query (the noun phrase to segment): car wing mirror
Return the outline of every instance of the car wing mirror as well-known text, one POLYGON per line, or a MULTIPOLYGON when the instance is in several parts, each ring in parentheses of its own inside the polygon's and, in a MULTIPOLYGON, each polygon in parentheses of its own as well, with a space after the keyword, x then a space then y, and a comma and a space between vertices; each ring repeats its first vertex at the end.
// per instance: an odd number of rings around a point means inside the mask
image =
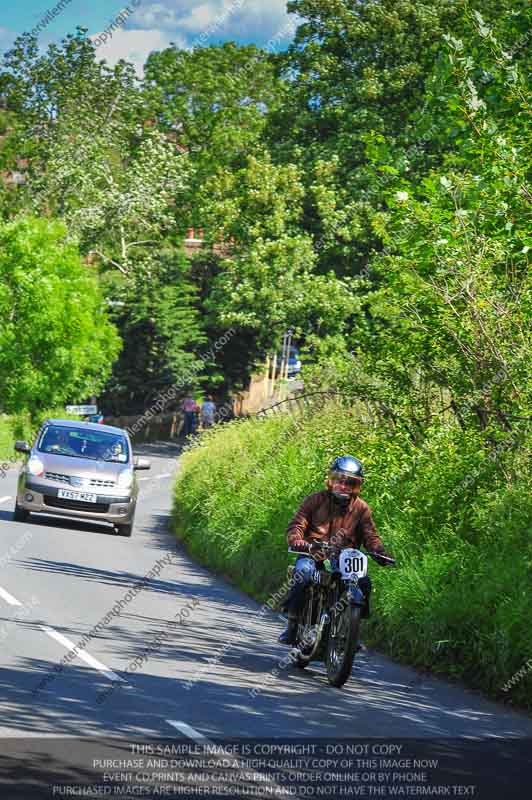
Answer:
POLYGON ((21 440, 17 440, 14 445, 14 447, 15 451, 27 454, 31 452, 31 446, 25 441, 21 440))
POLYGON ((151 469, 151 462, 146 458, 135 456, 133 462, 133 466, 134 470, 147 470, 151 469))

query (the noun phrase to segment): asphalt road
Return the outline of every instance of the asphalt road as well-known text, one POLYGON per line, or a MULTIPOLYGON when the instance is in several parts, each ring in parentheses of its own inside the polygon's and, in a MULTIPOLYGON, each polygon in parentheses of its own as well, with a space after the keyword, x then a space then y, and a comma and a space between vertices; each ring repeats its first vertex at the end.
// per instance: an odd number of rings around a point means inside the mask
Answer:
POLYGON ((125 741, 163 737, 192 742, 240 737, 269 738, 415 737, 420 739, 442 737, 495 738, 532 737, 532 718, 491 702, 476 693, 424 675, 369 650, 357 658, 351 679, 341 691, 330 687, 319 664, 304 670, 278 668, 287 650, 275 642, 283 624, 274 612, 258 617, 259 605, 194 562, 178 547, 168 527, 173 482, 178 466, 176 446, 160 444, 136 449, 152 458, 152 472, 143 473, 135 529, 131 540, 115 536, 110 526, 33 515, 27 524, 12 521, 16 479, 15 469, 0 481, 0 637, 2 652, 0 675, 0 738, 26 740, 62 737, 109 737, 125 741), (80 651, 68 654, 77 643, 80 651), (99 631, 89 634, 102 621, 99 631))

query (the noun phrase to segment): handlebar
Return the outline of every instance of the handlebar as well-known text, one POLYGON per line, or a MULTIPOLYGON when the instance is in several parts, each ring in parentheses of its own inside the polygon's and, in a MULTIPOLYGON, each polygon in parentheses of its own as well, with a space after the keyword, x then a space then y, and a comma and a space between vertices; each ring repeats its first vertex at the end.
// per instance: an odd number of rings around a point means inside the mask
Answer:
POLYGON ((397 562, 394 558, 375 552, 367 551, 368 555, 369 555, 376 560, 383 562, 391 566, 395 566, 397 562))
MULTIPOLYGON (((396 559, 386 556, 374 551, 366 551, 367 554, 375 560, 383 565, 396 566, 396 559)), ((320 550, 326 554, 339 553, 341 550, 346 548, 327 542, 314 542, 320 545, 320 550)), ((289 547, 287 552, 299 555, 313 555, 308 551, 304 551, 293 549, 289 547)))

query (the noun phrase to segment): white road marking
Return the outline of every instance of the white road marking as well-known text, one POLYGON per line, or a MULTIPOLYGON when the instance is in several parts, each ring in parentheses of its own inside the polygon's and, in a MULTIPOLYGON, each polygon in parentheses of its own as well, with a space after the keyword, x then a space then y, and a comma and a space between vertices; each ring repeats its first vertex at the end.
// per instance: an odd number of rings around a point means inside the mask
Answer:
POLYGON ((81 649, 77 649, 75 644, 62 634, 47 626, 41 625, 40 628, 70 651, 76 649, 76 655, 88 665, 101 672, 109 679, 127 683, 127 681, 108 668, 108 667, 81 649))
POLYGON ((144 478, 140 478, 139 481, 146 481, 150 479, 146 477, 145 477, 144 478))
POLYGON ((160 479, 173 476, 172 475, 172 473, 164 473, 153 477, 155 477, 155 479, 160 479))
MULTIPOLYGON (((193 728, 186 723, 180 721, 170 720, 166 720, 166 722, 200 745, 207 746, 216 747, 215 743, 193 728)), ((271 794, 275 794, 279 795, 282 791, 280 785, 271 776, 271 774, 261 773, 261 779, 260 786, 262 787, 266 785, 271 786, 273 790, 271 794)), ((225 755, 233 760, 233 765, 241 771, 244 771, 247 767, 243 760, 228 750, 221 748, 220 754, 225 755)))
POLYGON ((4 589, 0 587, 0 595, 5 601, 11 605, 16 606, 22 606, 22 603, 19 601, 8 592, 4 589))
POLYGON ((190 726, 186 723, 180 721, 170 720, 166 720, 169 724, 199 744, 207 745, 206 744, 212 745, 213 742, 190 726))
POLYGON ((6 501, 11 499, 11 496, 5 496, 0 498, 0 503, 2 503, 6 501))

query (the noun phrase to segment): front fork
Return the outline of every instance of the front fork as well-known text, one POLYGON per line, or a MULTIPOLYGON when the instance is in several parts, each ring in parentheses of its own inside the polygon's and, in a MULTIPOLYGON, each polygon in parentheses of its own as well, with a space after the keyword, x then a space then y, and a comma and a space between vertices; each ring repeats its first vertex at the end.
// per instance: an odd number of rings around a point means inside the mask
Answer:
POLYGON ((332 601, 330 605, 332 612, 330 615, 331 619, 331 623, 329 635, 333 640, 338 636, 338 622, 343 611, 347 606, 365 608, 367 600, 364 593, 358 584, 358 580, 353 580, 349 581, 339 580, 336 591, 333 594, 332 601))
POLYGON ((350 606, 358 606, 362 608, 366 605, 366 598, 364 594, 357 581, 349 581, 347 588, 347 595, 349 602, 350 606))
MULTIPOLYGON (((337 576, 337 588, 333 596, 336 595, 336 600, 340 600, 339 595, 343 596, 345 594, 351 606, 357 606, 364 609, 368 603, 368 617, 369 615, 369 595, 371 584, 368 577, 359 578, 355 577, 349 580, 342 579, 338 567, 338 562, 336 559, 331 562, 327 562, 330 571, 337 576), (361 588, 360 583, 362 583, 367 592, 361 588)), ((333 601, 330 605, 334 605, 334 598, 333 601)))

